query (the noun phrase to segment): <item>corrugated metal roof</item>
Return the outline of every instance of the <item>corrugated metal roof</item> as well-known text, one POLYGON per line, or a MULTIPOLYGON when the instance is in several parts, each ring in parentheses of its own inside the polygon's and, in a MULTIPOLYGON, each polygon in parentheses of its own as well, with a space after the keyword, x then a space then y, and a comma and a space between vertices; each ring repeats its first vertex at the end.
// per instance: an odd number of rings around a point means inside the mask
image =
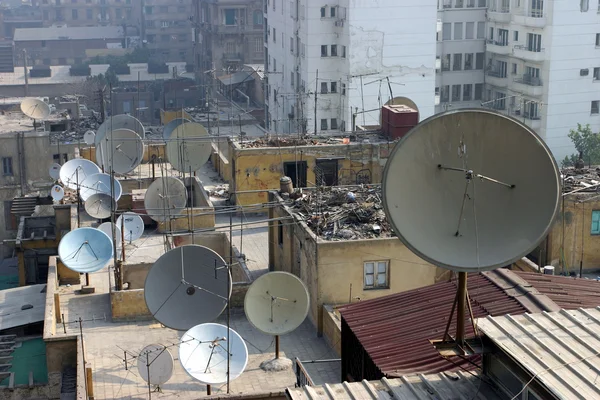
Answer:
POLYGON ((417 375, 405 376, 395 379, 388 379, 384 378, 380 381, 366 381, 349 383, 329 384, 313 387, 307 386, 299 388, 288 388, 285 393, 290 400, 342 400, 351 399, 355 400, 420 399, 426 400, 437 399, 469 399, 476 398, 480 400, 501 400, 490 384, 481 380, 479 376, 460 372, 458 373, 444 373, 428 375, 417 375))
POLYGON ((4 330, 43 321, 45 312, 46 288, 46 284, 35 285, 3 290, 0 291, 0 329, 4 330), (33 307, 22 309, 29 305, 33 307))
POLYGON ((549 313, 529 314, 514 316, 487 317, 478 321, 478 328, 501 349, 530 372, 532 376, 560 399, 600 399, 600 314, 600 308, 594 309, 565 310, 549 313))
MULTIPOLYGON (((442 339, 456 293, 457 287, 455 280, 344 306, 339 308, 341 315, 379 370, 389 378, 414 373, 433 373, 456 370, 460 368, 472 369, 473 365, 459 357, 450 361, 440 356, 429 340, 442 339)), ((556 300, 562 308, 576 308, 582 304, 600 305, 600 282, 589 280, 501 270, 469 275, 468 286, 474 317, 497 316, 508 314, 516 315, 528 312, 539 312, 558 308, 550 299, 556 300), (520 285, 504 286, 498 284, 519 281, 519 277, 524 279, 520 285)), ((466 320, 466 336, 474 335, 471 324, 466 320)), ((455 333, 456 312, 449 329, 451 334, 455 333)), ((477 356, 470 361, 478 361, 477 356)))
POLYGON ((123 39, 123 31, 121 27, 113 26, 108 26, 104 27, 57 27, 35 28, 16 28, 13 40, 16 42, 20 41, 55 40, 78 40, 101 39, 123 39))

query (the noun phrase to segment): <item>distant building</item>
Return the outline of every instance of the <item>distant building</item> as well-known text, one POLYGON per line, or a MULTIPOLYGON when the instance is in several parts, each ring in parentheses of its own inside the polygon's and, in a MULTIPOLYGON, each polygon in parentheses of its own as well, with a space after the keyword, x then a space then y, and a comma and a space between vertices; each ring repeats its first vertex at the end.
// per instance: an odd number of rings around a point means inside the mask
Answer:
POLYGON ((141 0, 34 0, 35 5, 37 5, 41 11, 44 26, 60 25, 64 24, 71 27, 87 27, 106 26, 111 25, 115 26, 134 25, 136 21, 134 17, 135 13, 134 9, 139 6, 141 0))
POLYGON ((88 51, 96 49, 105 50, 123 48, 124 37, 122 28, 110 26, 111 27, 57 27, 16 29, 14 38, 17 65, 23 65, 23 51, 27 51, 28 65, 68 65, 79 64, 88 58, 88 51))
POLYGON ((153 51, 152 61, 162 62, 173 61, 184 61, 190 64, 193 64, 192 27, 190 21, 192 13, 192 7, 191 0, 182 0, 175 2, 172 0, 144 0, 146 1, 135 0, 143 5, 140 11, 141 15, 142 39, 145 46, 153 51))
POLYGON ((0 41, 0 73, 7 72, 13 73, 14 69, 14 46, 12 41, 0 41))
POLYGON ((38 8, 26 5, 22 5, 22 3, 16 7, 11 7, 0 9, 0 39, 3 38, 9 39, 13 37, 15 29, 22 28, 33 28, 42 27, 42 19, 40 10, 38 8))

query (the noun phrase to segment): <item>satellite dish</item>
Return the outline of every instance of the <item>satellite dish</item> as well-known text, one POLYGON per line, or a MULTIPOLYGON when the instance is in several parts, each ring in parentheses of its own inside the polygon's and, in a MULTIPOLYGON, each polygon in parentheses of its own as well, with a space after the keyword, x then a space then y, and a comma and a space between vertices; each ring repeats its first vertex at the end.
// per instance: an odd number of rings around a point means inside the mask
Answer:
POLYGON ((137 358, 137 367, 141 378, 152 385, 158 386, 167 382, 173 376, 174 362, 173 357, 166 347, 158 344, 152 344, 144 347, 137 358))
POLYGON ((58 247, 58 252, 61 262, 70 269, 82 273, 90 273, 95 272, 103 268, 110 260, 113 255, 111 239, 105 233, 97 229, 88 227, 73 230, 66 234, 61 240, 58 247))
POLYGON ((506 266, 533 250, 547 234, 558 211, 561 188, 558 167, 549 149, 533 130, 513 119, 492 111, 469 109, 445 112, 426 119, 408 133, 394 148, 386 164, 383 179, 383 198, 386 214, 396 234, 405 245, 422 258, 437 266, 460 272, 488 270, 506 266))
POLYGON ((184 172, 189 171, 190 167, 194 171, 200 169, 208 160, 212 152, 212 144, 208 139, 209 135, 206 129, 201 124, 190 122, 186 122, 176 127, 171 134, 166 145, 166 153, 169 161, 174 169, 184 172))
POLYGON ((123 225, 123 234, 125 239, 129 242, 135 241, 141 237, 144 231, 144 223, 142 219, 138 214, 131 212, 124 212, 117 220, 117 225, 120 229, 123 225))
POLYGON ((166 142, 169 139, 173 131, 181 124, 191 122, 190 120, 183 118, 175 118, 164 126, 163 131, 163 138, 166 142))
POLYGON ((35 120, 43 120, 47 118, 50 114, 50 108, 48 104, 43 101, 39 99, 34 98, 30 98, 24 100, 21 104, 21 111, 27 116, 35 120))
POLYGON ((64 189, 59 185, 54 185, 51 190, 51 198, 52 196, 53 200, 58 201, 62 200, 64 197, 64 189))
POLYGON ((115 241, 118 254, 122 248, 122 239, 121 230, 119 226, 110 222, 106 222, 99 225, 98 229, 108 235, 112 242, 113 234, 112 227, 114 224, 115 228, 115 241))
POLYGON ((144 152, 144 146, 142 138, 134 131, 127 129, 118 129, 106 134, 104 139, 96 145, 96 159, 99 165, 103 166, 106 171, 114 170, 114 173, 125 174, 131 171, 142 163, 144 152))
POLYGON ((248 359, 248 352, 245 342, 237 332, 221 324, 208 323, 195 326, 189 330, 182 336, 179 348, 179 359, 185 371, 193 378, 204 384, 216 385, 227 382, 227 362, 228 350, 230 356, 229 379, 233 380, 240 376, 246 367, 248 359), (227 340, 229 336, 229 347, 227 340))
POLYGON ((170 328, 178 330, 186 330, 198 324, 213 321, 223 312, 231 293, 232 286, 227 265, 221 256, 209 248, 197 245, 185 245, 171 250, 161 256, 151 268, 146 278, 144 294, 147 307, 157 321, 170 328))
POLYGON ((145 130, 142 123, 134 117, 130 115, 124 114, 120 114, 108 118, 101 124, 96 133, 95 138, 95 144, 98 145, 105 137, 109 132, 120 129, 127 129, 131 130, 135 132, 143 139, 145 138, 145 130))
POLYGON ((110 195, 102 193, 96 193, 89 196, 84 205, 86 211, 91 217, 99 219, 104 219, 110 217, 113 209, 116 210, 117 208, 117 203, 110 195))
POLYGON ((88 145, 94 145, 95 143, 95 135, 94 131, 89 131, 85 132, 84 137, 83 135, 84 142, 88 145))
MULTIPOLYGON (((97 193, 102 193, 111 196, 111 176, 104 173, 98 173, 86 177, 81 183, 80 188, 80 196, 83 201, 87 201, 90 196, 97 193)), ((119 200, 122 194, 122 187, 120 182, 114 178, 114 197, 115 201, 119 200)))
POLYGON ((166 177, 157 178, 148 188, 145 194, 144 203, 146 213, 154 220, 158 222, 165 222, 178 215, 185 209, 187 201, 187 189, 182 181, 174 177, 166 177))
POLYGON ((100 168, 95 164, 89 160, 79 158, 81 159, 74 159, 67 162, 60 168, 60 178, 64 185, 71 189, 76 190, 87 177, 94 174, 100 173, 100 168))
POLYGON ((271 272, 261 276, 251 285, 246 294, 244 302, 245 313, 250 323, 261 332, 271 335, 281 335, 291 332, 300 326, 307 316, 310 304, 308 290, 302 281, 296 276, 286 272, 271 272))
POLYGON ((49 175, 52 179, 57 180, 61 177, 60 176, 61 165, 57 163, 55 163, 51 165, 49 169, 49 175))

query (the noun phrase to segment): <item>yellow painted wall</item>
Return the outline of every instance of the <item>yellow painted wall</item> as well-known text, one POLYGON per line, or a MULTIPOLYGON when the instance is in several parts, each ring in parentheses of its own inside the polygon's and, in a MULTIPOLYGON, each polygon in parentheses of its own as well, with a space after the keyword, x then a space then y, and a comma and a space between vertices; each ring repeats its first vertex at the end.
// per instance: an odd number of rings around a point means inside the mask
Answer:
POLYGON ((162 233, 170 230, 177 231, 185 231, 193 229, 215 228, 215 221, 214 208, 210 207, 205 207, 203 208, 193 208, 192 210, 186 209, 182 212, 182 217, 175 218, 171 222, 158 224, 158 232, 162 233), (191 212, 193 216, 193 223, 190 223, 190 220, 188 216, 191 212))
POLYGON ((323 336, 331 347, 332 347, 339 357, 341 357, 341 322, 340 315, 333 308, 333 306, 328 305, 324 305, 323 316, 323 336))
POLYGON ((178 118, 182 118, 182 117, 192 121, 194 120, 192 116, 183 110, 169 111, 161 110, 161 123, 164 125, 172 121, 173 119, 178 118))
POLYGON ((134 290, 111 291, 110 295, 112 316, 113 320, 132 319, 134 318, 143 319, 151 318, 152 316, 146 305, 144 297, 144 289, 132 289, 134 290))
POLYGON ((65 284, 77 285, 81 283, 81 277, 79 273, 68 268, 58 259, 56 260, 57 268, 58 280, 60 285, 67 285, 65 284))
MULTIPOLYGON (((592 210, 600 210, 600 201, 592 201, 581 203, 577 203, 578 197, 573 198, 569 197, 565 202, 564 219, 564 258, 566 266, 566 271, 579 271, 579 264, 582 259, 582 245, 583 247, 583 270, 592 270, 600 268, 600 235, 591 235, 592 210)), ((561 258, 561 252, 563 232, 563 214, 561 210, 552 228, 550 235, 548 254, 548 262, 557 267, 562 266, 561 258)), ((556 272, 562 272, 562 268, 558 268, 556 272)), ((582 200, 587 197, 581 197, 582 200)))

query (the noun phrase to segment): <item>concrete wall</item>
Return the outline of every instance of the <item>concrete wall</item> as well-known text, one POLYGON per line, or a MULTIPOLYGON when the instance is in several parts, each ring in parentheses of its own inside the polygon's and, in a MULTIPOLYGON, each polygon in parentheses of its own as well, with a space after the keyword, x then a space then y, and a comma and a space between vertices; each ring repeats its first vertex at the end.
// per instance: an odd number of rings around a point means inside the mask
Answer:
POLYGON ((57 258, 57 273, 58 277, 59 285, 67 285, 65 284, 77 285, 81 283, 81 276, 79 273, 68 268, 57 258))
POLYGON ((158 223, 158 232, 177 231, 189 231, 195 229, 215 228, 215 221, 214 208, 209 196, 198 177, 194 177, 191 181, 189 177, 184 180, 185 184, 188 189, 188 197, 193 199, 192 201, 188 200, 190 207, 193 203, 193 209, 186 208, 183 212, 181 216, 166 223, 158 223))
POLYGON ((128 264, 126 262, 123 266, 123 283, 129 283, 129 290, 138 289, 143 289, 145 284, 145 280, 147 276, 149 271, 153 264, 149 263, 133 264, 128 264))
POLYGON ((328 305, 323 305, 323 336, 328 343, 334 350, 339 357, 341 357, 341 319, 339 313, 335 310, 334 306, 328 305))
POLYGON ((111 304, 111 313, 113 321, 136 319, 137 320, 151 319, 152 316, 146 305, 144 297, 144 289, 134 289, 132 290, 127 290, 117 291, 111 290, 110 296, 111 304))
POLYGON ((213 152, 211 156, 211 161, 213 166, 220 176, 227 182, 231 182, 232 178, 232 174, 230 161, 229 156, 229 145, 226 140, 219 140, 214 142, 213 143, 213 152))

